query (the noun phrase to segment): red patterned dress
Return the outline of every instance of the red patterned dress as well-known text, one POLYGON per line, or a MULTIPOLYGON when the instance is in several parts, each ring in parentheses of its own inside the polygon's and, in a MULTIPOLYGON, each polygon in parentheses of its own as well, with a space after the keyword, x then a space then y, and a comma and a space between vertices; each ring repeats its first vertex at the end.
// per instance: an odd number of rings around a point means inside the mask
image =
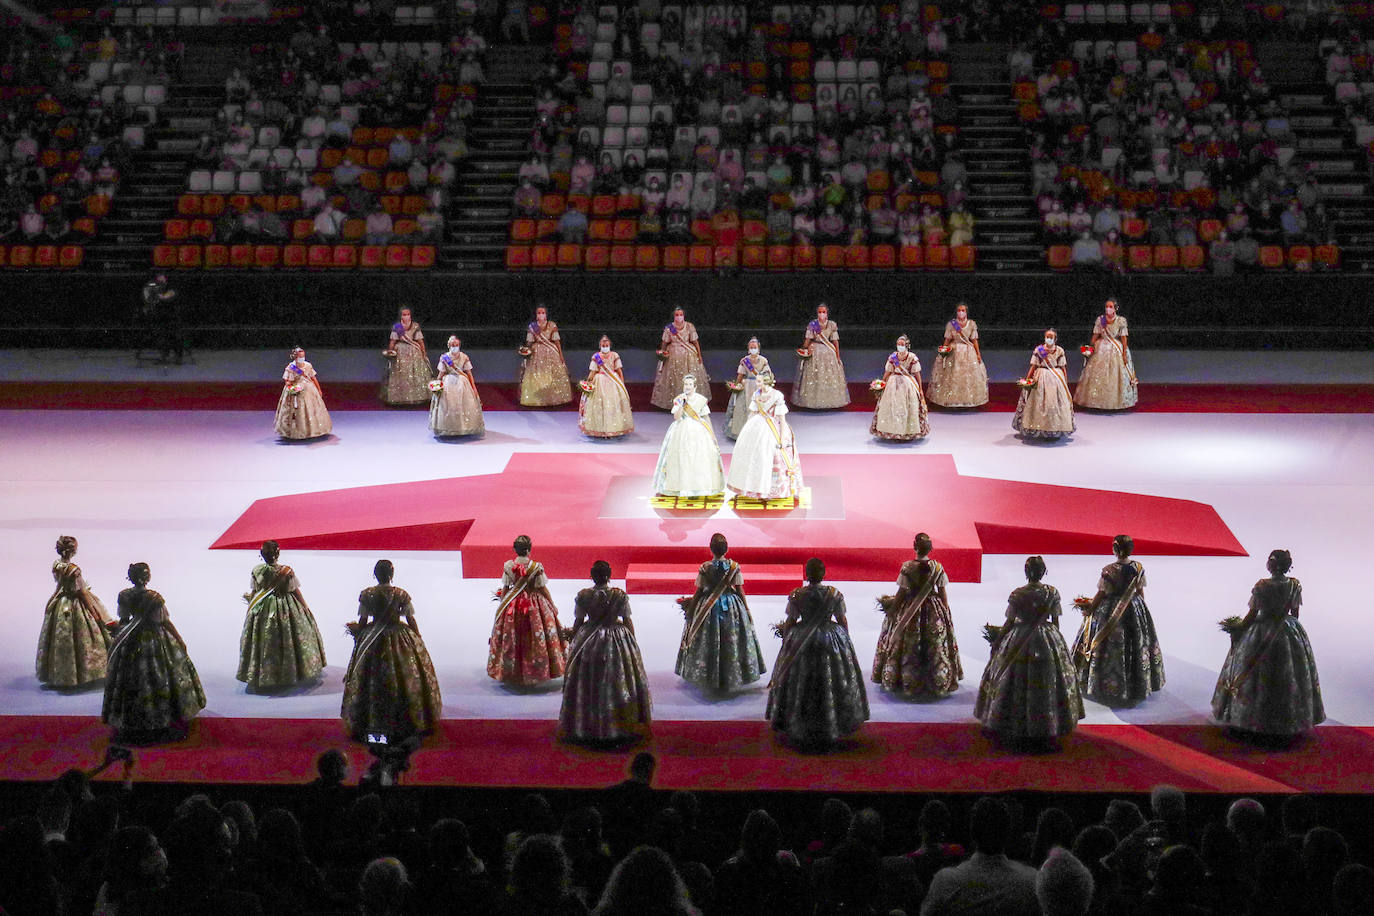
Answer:
POLYGON ((505 563, 498 608, 490 640, 487 672, 490 677, 503 683, 530 686, 563 676, 566 664, 566 648, 555 606, 547 589, 547 580, 542 565, 528 557, 518 557, 505 563))

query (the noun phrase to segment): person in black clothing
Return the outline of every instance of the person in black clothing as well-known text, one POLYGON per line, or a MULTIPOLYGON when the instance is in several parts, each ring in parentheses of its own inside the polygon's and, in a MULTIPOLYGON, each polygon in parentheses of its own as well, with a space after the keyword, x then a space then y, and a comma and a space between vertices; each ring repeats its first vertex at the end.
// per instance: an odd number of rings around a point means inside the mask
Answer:
POLYGON ((629 766, 629 778, 607 789, 604 794, 602 806, 607 814, 607 839, 617 860, 624 857, 638 842, 646 825, 654 813, 657 794, 651 785, 656 765, 656 758, 651 752, 643 751, 635 755, 629 766))
POLYGON ((185 354, 185 347, 180 324, 180 312, 176 291, 172 289, 165 274, 159 273, 142 288, 142 322, 160 355, 160 361, 182 364, 185 354))

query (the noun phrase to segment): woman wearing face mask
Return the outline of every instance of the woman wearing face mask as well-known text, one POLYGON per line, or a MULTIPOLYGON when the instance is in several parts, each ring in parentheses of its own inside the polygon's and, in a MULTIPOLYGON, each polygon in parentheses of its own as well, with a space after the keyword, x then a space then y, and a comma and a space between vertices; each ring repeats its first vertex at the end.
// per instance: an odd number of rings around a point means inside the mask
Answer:
POLYGON ((291 440, 304 440, 328 435, 332 430, 332 421, 325 405, 316 371, 306 359, 305 349, 297 347, 292 352, 292 361, 288 363, 283 372, 284 387, 280 397, 275 417, 275 430, 281 438, 291 440))
POLYGON ((808 409, 835 409, 846 406, 850 401, 839 349, 838 325, 830 320, 828 306, 822 302, 817 309, 817 318, 808 323, 803 346, 799 353, 807 354, 800 361, 797 380, 793 390, 792 403, 796 406, 808 409))
POLYGON ((1072 434, 1075 430, 1073 407, 1065 370, 1067 359, 1064 351, 1057 343, 1057 332, 1052 328, 1045 332, 1044 343, 1033 350, 1029 368, 1013 420, 1013 427, 1024 440, 1038 439, 1053 440, 1072 434))
POLYGON ((682 392, 674 399, 672 409, 674 420, 664 437, 654 474, 654 494, 668 496, 713 496, 723 493, 725 488, 723 467, 718 444, 709 419, 709 406, 706 398, 696 391, 694 375, 684 377, 682 392))
POLYGON ((927 390, 927 398, 930 403, 947 408, 968 408, 980 406, 988 402, 988 381, 986 368, 981 358, 977 324, 968 317, 968 307, 963 303, 957 303, 955 317, 945 325, 942 352, 937 355, 927 390))
POLYGON ((690 373, 696 378, 698 392, 709 401, 710 396, 709 381, 703 362, 697 331, 692 323, 686 321, 684 311, 680 308, 674 310, 673 319, 662 331, 659 353, 660 357, 651 396, 651 403, 656 407, 667 410, 672 409, 676 397, 682 389, 683 378, 690 373))
POLYGON ((788 411, 783 395, 774 388, 772 373, 764 372, 758 376, 758 387, 748 406, 749 419, 741 433, 733 453, 727 481, 728 487, 742 496, 759 499, 777 499, 800 496, 803 488, 803 480, 794 437, 785 417, 788 411))
POLYGON ((387 371, 382 384, 381 399, 386 405, 399 406, 420 404, 429 402, 428 383, 433 377, 429 367, 423 335, 419 324, 413 320, 410 307, 401 307, 397 322, 392 325, 387 351, 387 371))
POLYGON ((519 378, 520 402, 522 406, 545 407, 567 404, 572 401, 572 389, 556 323, 548 319, 547 308, 541 304, 536 308, 534 320, 528 325, 526 341, 521 351, 523 358, 519 378))
POLYGON ((748 405, 752 400, 758 387, 758 378, 763 372, 772 372, 767 358, 761 355, 759 340, 755 336, 748 341, 746 356, 741 359, 737 369, 736 387, 730 395, 725 414, 725 436, 733 441, 738 438, 749 416, 748 405))
POLYGON ((579 428, 584 435, 595 438, 617 438, 632 432, 634 427, 629 396, 624 381, 623 366, 619 355, 611 349, 610 337, 602 335, 598 352, 593 354, 586 379, 581 384, 583 392, 579 407, 579 428))
POLYGON ((909 351, 909 339, 904 335, 897 339, 896 348, 885 363, 881 390, 869 431, 876 438, 887 441, 905 442, 923 438, 929 434, 928 410, 922 392, 921 367, 919 359, 909 351))
POLYGON ((1103 410, 1124 410, 1135 406, 1137 402, 1137 382, 1129 347, 1127 323, 1124 317, 1117 313, 1116 300, 1108 299, 1105 304, 1104 314, 1094 323, 1091 344, 1093 351, 1089 357, 1074 391, 1074 403, 1081 407, 1103 410))
POLYGON ((435 436, 481 436, 484 432, 484 421, 481 401, 475 385, 470 357, 461 351, 461 340, 452 335, 448 340, 448 351, 439 358, 437 366, 438 378, 441 388, 431 394, 429 425, 435 436))

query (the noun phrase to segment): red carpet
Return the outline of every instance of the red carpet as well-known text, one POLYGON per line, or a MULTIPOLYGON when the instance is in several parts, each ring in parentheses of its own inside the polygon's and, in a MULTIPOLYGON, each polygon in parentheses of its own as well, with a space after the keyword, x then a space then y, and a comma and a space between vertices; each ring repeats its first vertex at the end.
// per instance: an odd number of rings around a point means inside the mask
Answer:
MULTIPOLYGON (((106 383, 0 382, 0 409, 169 410, 274 410, 280 390, 269 382, 157 382, 106 383)), ((1217 413, 1374 413, 1374 385, 1342 384, 1281 385, 1141 383, 1137 412, 1217 413)), ((326 383, 325 396, 331 411, 388 410, 377 399, 377 383, 366 382, 326 383)), ((521 410, 515 384, 478 384, 485 411, 521 410)), ((1013 383, 996 383, 991 386, 991 403, 979 409, 994 412, 1012 412, 1019 394, 1013 383)), ((850 383, 851 411, 871 411, 875 402, 866 382, 850 383)), ((628 386, 635 410, 650 410, 650 383, 633 383, 628 386)), ((790 383, 778 386, 790 396, 790 383)), ((723 408, 723 387, 716 394, 723 408)), ((575 404, 553 410, 575 410, 575 404)))
POLYGON ((648 498, 655 454, 515 453, 502 473, 297 494, 256 500, 211 546, 220 549, 255 549, 270 538, 288 549, 461 550, 465 578, 498 578, 510 553, 513 507, 529 506, 531 494, 539 494, 539 512, 521 512, 518 528, 534 540, 541 560, 554 578, 582 576, 596 558, 611 558, 620 577, 628 564, 699 565, 713 531, 729 538, 732 557, 742 564, 789 565, 798 570, 810 556, 824 556, 830 578, 845 581, 888 581, 910 554, 911 518, 921 518, 952 581, 980 581, 982 553, 1104 554, 1119 531, 1130 530, 1141 555, 1245 556, 1245 549, 1210 505, 1188 500, 961 476, 949 454, 807 455, 802 468, 812 494, 809 506, 789 509, 654 509, 648 498), (893 510, 897 487, 903 496, 900 511, 893 510))
MULTIPOLYGON (((972 724, 870 723, 846 746, 830 754, 799 754, 776 741, 766 722, 657 722, 649 747, 660 756, 657 784, 667 789, 746 790, 992 792, 1027 788, 1061 792, 1143 793, 1162 781, 1189 791, 1227 793, 1365 793, 1374 780, 1374 730, 1340 726, 1322 727, 1291 751, 1261 751, 1232 743, 1214 726, 1083 726, 1055 753, 1027 754, 1004 750, 972 724)), ((554 741, 554 722, 519 720, 447 720, 414 756, 402 782, 413 785, 512 786, 592 789, 622 779, 626 755, 567 746, 554 741)), ((346 747, 357 772, 367 765, 367 750, 347 742, 339 722, 327 720, 203 718, 195 723, 190 739, 182 744, 136 750, 138 780, 158 782, 290 784, 313 779, 313 759, 326 748, 346 747)), ((0 780, 51 780, 68 767, 85 766, 102 757, 110 732, 94 717, 0 717, 0 780)))

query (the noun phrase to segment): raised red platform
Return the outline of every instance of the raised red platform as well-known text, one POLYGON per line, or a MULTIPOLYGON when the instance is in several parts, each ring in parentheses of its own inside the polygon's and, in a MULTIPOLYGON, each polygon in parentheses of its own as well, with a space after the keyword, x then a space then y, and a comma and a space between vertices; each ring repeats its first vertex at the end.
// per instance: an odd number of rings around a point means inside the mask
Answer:
POLYGON ((961 476, 950 455, 804 455, 803 470, 812 492, 808 504, 784 509, 745 508, 727 503, 697 510, 654 509, 649 481, 657 457, 653 454, 515 453, 502 473, 298 494, 257 500, 211 546, 220 549, 256 549, 269 538, 289 549, 459 550, 466 577, 499 578, 514 535, 527 533, 552 577, 581 578, 597 558, 610 560, 618 575, 634 564, 696 565, 704 559, 711 534, 721 532, 730 540, 732 557, 741 563, 800 567, 810 556, 823 556, 832 579, 886 581, 909 556, 915 530, 928 531, 952 581, 980 582, 982 553, 1107 554, 1114 534, 1129 532, 1143 555, 1242 556, 1247 552, 1211 506, 1188 500, 961 476))
MULTIPOLYGON (((629 565, 625 574, 626 590, 631 594, 658 594, 693 595, 699 564, 654 564, 636 563, 629 565)), ((788 595, 803 583, 801 571, 797 565, 750 564, 742 567, 746 595, 788 595)))

